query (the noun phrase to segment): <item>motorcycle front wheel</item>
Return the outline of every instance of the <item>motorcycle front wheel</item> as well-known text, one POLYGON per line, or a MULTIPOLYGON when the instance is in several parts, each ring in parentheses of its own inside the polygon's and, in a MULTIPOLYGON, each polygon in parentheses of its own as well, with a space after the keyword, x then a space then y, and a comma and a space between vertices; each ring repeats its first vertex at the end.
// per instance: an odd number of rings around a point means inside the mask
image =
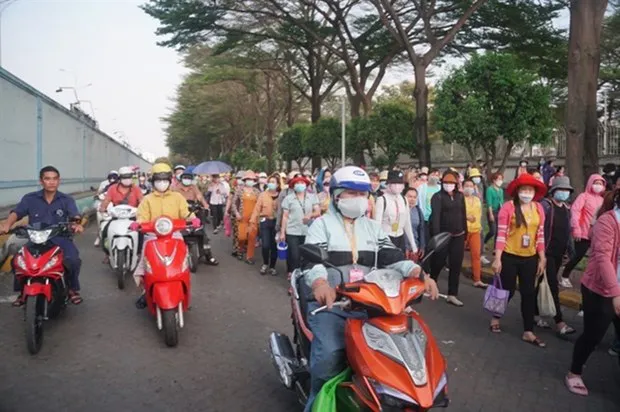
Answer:
POLYGON ((115 255, 116 261, 117 286, 122 291, 125 287, 125 277, 127 270, 127 249, 117 250, 115 255))
POLYGON ((39 352, 42 346, 43 340, 43 309, 45 296, 41 295, 29 296, 26 301, 25 308, 25 333, 27 348, 30 354, 35 354, 39 352))
POLYGON ((172 309, 168 310, 162 310, 162 318, 164 337, 165 342, 168 347, 176 347, 178 343, 178 328, 176 316, 177 312, 177 309, 172 309))
POLYGON ((198 265, 200 257, 200 253, 198 245, 198 243, 194 242, 193 241, 190 245, 190 271, 194 274, 197 270, 198 265))

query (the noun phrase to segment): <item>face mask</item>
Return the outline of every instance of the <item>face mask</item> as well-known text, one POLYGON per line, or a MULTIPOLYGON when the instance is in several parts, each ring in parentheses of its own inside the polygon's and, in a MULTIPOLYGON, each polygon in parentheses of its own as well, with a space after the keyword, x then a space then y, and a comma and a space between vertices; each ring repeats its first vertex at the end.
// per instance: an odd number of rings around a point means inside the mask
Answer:
POLYGON ((498 180, 495 182, 496 186, 501 187, 502 187, 504 182, 502 181, 504 180, 498 180))
POLYGON ((113 183, 117 181, 117 179, 115 178, 111 178, 107 180, 110 182, 108 183, 113 183))
POLYGON ((463 189, 463 191, 466 196, 470 196, 473 195, 474 191, 474 188, 468 187, 467 187, 463 189))
POLYGON ((127 187, 132 185, 132 179, 128 178, 130 179, 121 179, 120 181, 121 185, 126 186, 128 186, 127 187))
POLYGON ((525 163, 521 163, 520 166, 522 167, 526 167, 526 164, 525 163))
POLYGON ((182 179, 181 181, 184 186, 190 186, 192 183, 192 179, 184 178, 186 179, 182 179))
POLYGON ((268 190, 275 191, 277 188, 277 184, 275 183, 269 183, 267 184, 268 190))
POLYGON ((452 183, 445 183, 447 184, 443 184, 443 189, 448 193, 452 193, 455 189, 456 185, 452 183))
POLYGON ((555 190, 553 197, 557 200, 561 202, 563 202, 567 201, 570 195, 570 191, 558 190, 556 192, 555 190))
POLYGON ((364 197, 347 198, 338 200, 338 208, 342 215, 348 218, 352 219, 356 219, 360 217, 365 215, 368 207, 368 199, 364 197))
POLYGON ((247 180, 245 183, 245 186, 250 187, 252 187, 256 185, 256 181, 251 180, 247 180))
POLYGON ((182 173, 177 173, 176 176, 177 180, 180 180, 182 175, 182 173))
POLYGON ((532 194, 521 192, 519 192, 518 196, 521 201, 522 202, 526 204, 531 202, 535 196, 532 194))
POLYGON ((237 179, 237 185, 239 186, 243 186, 244 184, 243 180, 239 179, 237 179))
POLYGON ((381 182, 380 183, 380 188, 382 189, 386 189, 387 187, 387 183, 383 181, 381 182))
POLYGON ((402 193, 402 192, 404 189, 404 184, 391 184, 389 185, 389 189, 393 194, 397 194, 402 193))
POLYGON ((481 178, 479 177, 476 177, 472 178, 472 180, 475 184, 479 184, 481 182, 481 178))
POLYGON ((614 176, 616 173, 616 171, 612 171, 608 173, 610 176, 614 176))
POLYGON ((159 180, 154 182, 154 187, 157 191, 162 192, 163 192, 167 191, 170 185, 170 182, 166 180, 159 180))
POLYGON ((306 184, 300 183, 298 183, 294 185, 294 188, 295 192, 300 193, 306 191, 306 184))
POLYGON ((430 185, 435 185, 439 183, 439 178, 435 176, 432 176, 428 178, 428 183, 432 184, 430 185))
POLYGON ((592 191, 597 194, 598 194, 604 191, 605 187, 605 186, 599 183, 592 185, 592 191))

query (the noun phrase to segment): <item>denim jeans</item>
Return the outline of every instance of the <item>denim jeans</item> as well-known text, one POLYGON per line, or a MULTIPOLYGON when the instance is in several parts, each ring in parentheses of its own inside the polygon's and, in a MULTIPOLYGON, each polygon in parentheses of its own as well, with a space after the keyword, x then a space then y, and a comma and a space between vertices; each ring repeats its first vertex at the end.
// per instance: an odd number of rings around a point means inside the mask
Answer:
POLYGON ((309 302, 307 310, 307 323, 313 334, 313 339, 311 344, 310 363, 311 385, 308 401, 304 410, 306 412, 311 412, 314 400, 325 383, 345 369, 346 365, 345 340, 344 331, 346 318, 366 318, 366 314, 361 312, 346 312, 336 308, 329 311, 320 312, 313 316, 309 313, 321 306, 316 302, 309 302))

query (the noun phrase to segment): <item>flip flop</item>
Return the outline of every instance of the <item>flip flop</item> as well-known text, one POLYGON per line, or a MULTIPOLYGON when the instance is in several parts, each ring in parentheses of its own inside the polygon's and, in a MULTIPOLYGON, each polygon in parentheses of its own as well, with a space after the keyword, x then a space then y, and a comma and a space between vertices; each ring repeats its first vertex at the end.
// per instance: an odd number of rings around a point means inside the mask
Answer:
POLYGON ((77 305, 81 304, 83 301, 83 300, 78 292, 72 291, 70 292, 69 293, 69 299, 72 304, 77 305))
POLYGON ((25 303, 24 296, 21 294, 13 301, 12 306, 15 307, 20 307, 24 305, 25 303))
POLYGON ((573 334, 577 331, 575 329, 568 325, 566 325, 560 329, 557 333, 561 336, 565 336, 568 335, 573 334))
POLYGON ((494 333, 500 333, 502 332, 501 328, 499 324, 492 324, 491 326, 490 324, 489 330, 494 333))
POLYGON ((571 377, 565 376, 565 383, 569 391, 574 394, 582 396, 588 396, 589 393, 588 390, 583 382, 582 378, 578 376, 571 377))
POLYGON ((523 338, 521 339, 525 342, 535 346, 539 348, 546 348, 546 346, 547 346, 545 342, 536 337, 535 339, 531 340, 530 340, 523 338))

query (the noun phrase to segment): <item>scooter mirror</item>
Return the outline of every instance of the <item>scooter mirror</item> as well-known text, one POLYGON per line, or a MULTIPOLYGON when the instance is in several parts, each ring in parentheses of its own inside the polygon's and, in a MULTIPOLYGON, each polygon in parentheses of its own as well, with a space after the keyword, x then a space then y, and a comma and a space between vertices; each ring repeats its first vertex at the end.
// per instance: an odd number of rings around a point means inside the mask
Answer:
POLYGON ((452 235, 448 232, 444 232, 436 235, 432 237, 428 243, 426 248, 425 255, 427 256, 431 254, 440 252, 446 247, 447 247, 452 237, 452 235))
POLYGON ((309 262, 318 264, 323 263, 327 261, 329 257, 327 251, 326 251, 318 246, 313 244, 305 244, 300 246, 301 255, 305 260, 309 262))

